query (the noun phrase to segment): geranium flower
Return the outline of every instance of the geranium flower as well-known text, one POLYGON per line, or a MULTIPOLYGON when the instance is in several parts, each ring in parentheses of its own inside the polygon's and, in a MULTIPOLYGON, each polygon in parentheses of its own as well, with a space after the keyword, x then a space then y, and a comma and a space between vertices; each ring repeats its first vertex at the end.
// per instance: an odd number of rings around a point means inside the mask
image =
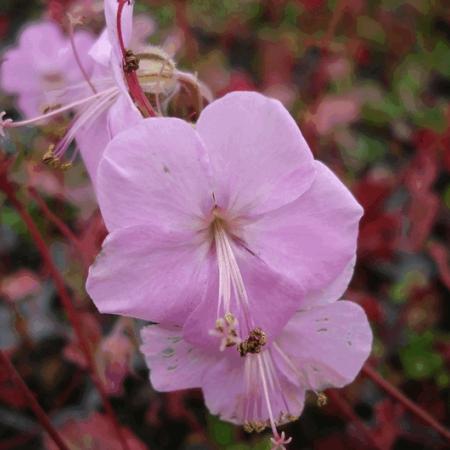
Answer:
MULTIPOLYGON (((132 43, 133 13, 133 4, 125 5, 120 16, 121 30, 117 29, 119 1, 115 0, 105 0, 104 5, 105 10, 106 28, 88 52, 86 48, 76 49, 76 41, 72 46, 73 53, 72 57, 78 64, 77 72, 85 74, 85 81, 65 86, 51 95, 58 98, 51 111, 24 121, 16 122, 4 118, 4 113, 0 113, 0 135, 5 133, 5 129, 32 125, 68 111, 76 111, 75 117, 65 135, 56 146, 52 146, 44 157, 44 161, 57 168, 68 168, 74 159, 76 152, 68 162, 63 162, 64 155, 75 137, 89 173, 94 182, 98 163, 105 147, 114 135, 142 119, 141 113, 146 113, 142 108, 140 113, 135 104, 136 91, 143 95, 146 102, 152 100, 161 114, 167 100, 176 92, 179 83, 201 86, 194 76, 177 70, 175 64, 163 50, 149 46, 145 49, 139 44, 140 53, 135 55, 131 51, 125 60, 121 43, 127 48, 132 43), (127 71, 136 71, 138 85, 128 85, 127 78, 127 71), (90 59, 90 65, 94 64, 90 77, 84 67, 84 59, 90 59), (82 58, 79 53, 84 50, 82 58)), ((50 67, 56 63, 53 55, 40 52, 39 57, 40 64, 50 67)), ((23 70, 23 61, 27 61, 29 50, 19 46, 17 61, 21 61, 23 70)), ((27 84, 17 82, 15 86, 19 92, 26 96, 27 84)), ((21 68, 16 65, 10 67, 9 73, 21 68)), ((44 86, 38 85, 43 95, 47 95, 44 86)), ((36 73, 28 69, 30 78, 36 77, 36 73)), ((62 43, 55 41, 55 52, 62 43)), ((205 91, 198 87, 199 94, 205 91)), ((65 50, 67 38, 64 42, 65 50)))
POLYGON ((191 340, 200 346, 215 351, 218 347, 243 346, 256 339, 260 348, 279 334, 293 313, 317 299, 332 281, 339 287, 347 284, 354 262, 358 224, 362 209, 342 183, 322 164, 315 161, 296 124, 281 104, 256 93, 230 93, 204 109, 195 127, 178 119, 148 119, 118 135, 108 146, 98 169, 97 191, 100 208, 109 232, 99 256, 89 272, 86 288, 100 311, 131 316, 164 324, 183 325, 191 340))
POLYGON ((79 64, 80 63, 85 74, 92 74, 94 62, 87 54, 95 41, 95 37, 87 31, 76 31, 73 36, 74 43, 82 59, 78 63, 72 50, 69 38, 63 34, 56 22, 44 21, 30 24, 24 28, 19 37, 17 45, 5 52, 0 68, 0 82, 2 90, 7 94, 18 95, 17 103, 20 110, 26 118, 31 118, 42 114, 47 107, 53 106, 59 102, 58 95, 68 87, 84 81, 84 75, 79 64))
MULTIPOLYGON (((19 46, 9 51, 5 56, 9 64, 4 66, 2 79, 10 83, 14 73, 26 73, 25 83, 21 77, 16 77, 15 92, 19 94, 19 99, 33 99, 40 97, 53 100, 47 111, 23 121, 14 122, 10 119, 4 119, 4 112, 1 116, 0 130, 38 124, 40 122, 46 122, 53 117, 66 112, 75 111, 76 113, 65 135, 56 146, 52 146, 44 157, 44 161, 54 167, 65 168, 71 164, 77 153, 67 162, 63 162, 63 157, 72 142, 76 138, 88 171, 93 179, 102 152, 111 137, 126 126, 137 122, 141 117, 130 96, 123 80, 122 61, 118 53, 111 50, 114 45, 109 41, 117 38, 113 31, 103 33, 99 39, 88 47, 85 45, 78 48, 76 39, 70 44, 69 38, 63 37, 57 26, 48 24, 37 29, 32 27, 33 37, 38 31, 42 34, 35 44, 47 49, 47 45, 42 45, 42 39, 53 41, 50 51, 35 52, 34 47, 29 45, 29 31, 19 42, 19 46), (59 77, 65 80, 64 84, 50 85, 35 83, 32 97, 28 91, 28 79, 40 79, 43 68, 50 74, 60 70, 59 77), (67 59, 75 65, 72 69, 68 64, 58 63, 58 54, 68 54, 67 59), (72 73, 76 68, 77 80, 67 75, 69 69, 72 73), (35 64, 30 64, 30 52, 34 54, 35 64)), ((123 16, 125 43, 131 39, 131 7, 123 16)), ((105 13, 109 28, 117 26, 111 24, 112 16, 117 9, 117 2, 106 1, 104 6, 109 8, 105 13)), ((21 104, 27 104, 22 100, 21 104)))
POLYGON ((291 439, 278 432, 277 427, 298 418, 303 409, 306 389, 318 393, 318 404, 327 398, 319 391, 332 387, 341 387, 353 381, 370 353, 372 338, 371 330, 364 312, 357 304, 347 301, 335 301, 342 288, 337 290, 331 286, 327 293, 317 298, 317 304, 296 313, 277 336, 258 353, 239 354, 231 348, 222 353, 201 347, 191 339, 193 330, 189 333, 179 327, 154 325, 147 326, 141 332, 143 343, 141 348, 149 368, 152 385, 156 390, 165 391, 193 388, 201 388, 207 405, 212 414, 219 415, 221 419, 243 425, 245 430, 259 432, 270 426, 273 434, 272 442, 274 450, 284 449, 291 439))

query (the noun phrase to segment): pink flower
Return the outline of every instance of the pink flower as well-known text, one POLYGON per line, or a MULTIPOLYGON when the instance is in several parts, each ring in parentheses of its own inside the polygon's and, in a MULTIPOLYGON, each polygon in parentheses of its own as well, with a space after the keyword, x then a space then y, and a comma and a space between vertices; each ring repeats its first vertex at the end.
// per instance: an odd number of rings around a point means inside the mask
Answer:
MULTIPOLYGON (((0 81, 2 89, 7 93, 18 97, 18 107, 27 119, 42 114, 45 108, 59 103, 58 94, 68 87, 79 83, 85 80, 72 50, 69 38, 63 35, 62 31, 56 23, 48 21, 43 21, 30 24, 20 34, 17 46, 10 49, 3 55, 3 59, 0 69, 0 81)), ((95 39, 88 31, 77 31, 73 37, 75 45, 79 52, 84 70, 90 74, 93 69, 94 62, 87 54, 95 39)))
MULTIPOLYGON (((98 162, 104 149, 111 138, 125 127, 138 121, 142 117, 130 97, 123 78, 121 55, 111 50, 112 46, 108 39, 117 40, 117 36, 111 31, 108 36, 106 31, 93 45, 93 39, 77 39, 77 35, 84 36, 86 34, 74 33, 72 42, 63 36, 57 26, 51 23, 32 26, 24 32, 17 48, 9 51, 6 56, 8 63, 3 66, 2 82, 9 92, 19 92, 19 106, 25 110, 27 116, 35 116, 21 122, 13 122, 9 119, 1 119, 0 130, 36 124, 68 111, 75 111, 76 115, 64 137, 44 156, 44 161, 49 163, 52 167, 65 168, 71 164, 77 152, 66 163, 62 162, 65 154, 75 137, 89 173, 94 182, 98 162), (50 102, 51 110, 35 117, 39 103, 43 99, 50 102), (44 42, 51 42, 50 51, 44 42), (34 38, 36 45, 30 45, 34 38), (26 75, 17 77, 17 73, 26 75), (52 79, 53 83, 45 82, 52 79), (83 45, 78 46, 80 40, 83 45)), ((127 43, 131 38, 131 7, 124 14, 124 38, 127 43)), ((109 28, 113 27, 111 23, 113 15, 117 9, 117 0, 106 0, 105 5, 109 28)))
POLYGON ((269 426, 273 431, 272 448, 277 450, 284 449, 291 439, 278 432, 277 427, 298 418, 303 409, 306 390, 314 391, 320 399, 326 399, 320 391, 332 387, 341 387, 353 381, 370 353, 372 338, 371 330, 364 312, 357 304, 347 301, 335 301, 345 287, 335 288, 331 284, 324 294, 317 297, 315 304, 296 313, 277 336, 257 353, 249 352, 240 357, 234 348, 221 352, 214 352, 199 345, 186 330, 179 327, 151 325, 142 330, 143 344, 141 348, 150 369, 150 377, 153 387, 160 391, 168 391, 192 388, 201 388, 207 405, 212 414, 219 415, 221 419, 243 425, 246 431, 260 431, 269 426))
POLYGON ((358 225, 362 210, 345 186, 322 164, 315 161, 296 124, 279 102, 251 92, 227 94, 204 109, 195 127, 178 119, 148 119, 120 134, 110 143, 99 166, 97 185, 98 200, 109 234, 103 245, 103 250, 90 270, 86 288, 101 312, 127 315, 163 324, 183 326, 188 339, 211 351, 245 342, 256 329, 261 329, 268 342, 277 336, 298 309, 319 302, 324 289, 332 282, 339 288, 347 285, 354 263, 358 225))

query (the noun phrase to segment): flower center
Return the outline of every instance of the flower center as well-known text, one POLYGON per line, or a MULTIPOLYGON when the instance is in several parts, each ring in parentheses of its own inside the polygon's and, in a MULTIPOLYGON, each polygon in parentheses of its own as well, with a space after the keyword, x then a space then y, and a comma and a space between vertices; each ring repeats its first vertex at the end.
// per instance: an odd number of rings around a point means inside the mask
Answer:
POLYGON ((218 302, 217 309, 217 318, 214 330, 210 330, 210 334, 219 337, 221 341, 220 347, 222 351, 228 347, 235 346, 242 356, 260 353, 267 340, 265 332, 254 324, 251 314, 248 296, 240 269, 235 256, 235 250, 238 240, 234 238, 231 232, 233 223, 223 217, 219 209, 215 208, 213 212, 213 219, 210 226, 210 230, 215 247, 217 258, 219 277, 218 302))

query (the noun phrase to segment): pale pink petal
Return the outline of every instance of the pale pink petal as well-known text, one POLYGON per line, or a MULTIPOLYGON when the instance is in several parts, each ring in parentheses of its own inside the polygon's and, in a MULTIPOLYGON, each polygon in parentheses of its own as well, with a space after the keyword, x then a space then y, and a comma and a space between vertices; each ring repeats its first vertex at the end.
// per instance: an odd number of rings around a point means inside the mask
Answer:
MULTIPOLYGON (((257 327, 261 328, 266 334, 269 342, 273 341, 293 314, 301 305, 303 293, 300 286, 289 281, 279 273, 275 271, 256 256, 246 251, 235 248, 236 257, 248 297, 248 316, 250 320, 246 319, 243 306, 236 307, 237 300, 235 291, 231 295, 231 311, 238 321, 239 329, 244 338, 247 338, 250 331, 257 327)), ((214 329, 217 316, 219 281, 217 262, 214 262, 208 281, 208 288, 204 298, 198 307, 187 320, 184 329, 185 338, 194 344, 207 349, 217 349, 220 345, 217 337, 209 334, 209 330, 214 329)))
POLYGON ((110 133, 113 137, 120 132, 129 128, 139 123, 143 118, 141 114, 129 95, 127 89, 124 95, 123 89, 114 103, 109 109, 108 118, 108 126, 110 133))
POLYGON ((99 117, 83 126, 77 134, 76 139, 77 145, 80 151, 84 163, 95 189, 96 183, 98 165, 105 149, 111 138, 107 125, 108 121, 108 111, 104 111, 99 117))
POLYGON ((304 404, 305 390, 297 385, 290 382, 278 368, 269 351, 256 355, 250 355, 237 361, 233 358, 223 358, 206 373, 202 387, 206 404, 210 412, 224 420, 237 424, 242 424, 248 421, 268 421, 269 415, 264 393, 258 358, 263 358, 265 367, 270 366, 273 370, 270 381, 265 372, 272 415, 276 421, 285 422, 293 419, 301 414, 304 404))
POLYGON ((158 391, 169 391, 201 387, 205 371, 213 364, 217 361, 217 356, 210 355, 194 347, 185 341, 182 336, 182 329, 174 327, 168 328, 156 325, 151 325, 142 329, 141 334, 143 344, 140 349, 144 355, 147 365, 150 370, 150 379, 153 387, 158 391))
POLYGON ((34 93, 39 89, 39 79, 34 71, 30 69, 30 61, 28 53, 18 48, 8 50, 3 56, 3 59, 0 66, 0 75, 1 87, 7 94, 34 93))
POLYGON ((296 199, 311 185, 315 173, 312 154, 299 129, 295 122, 280 102, 254 92, 236 92, 227 95, 211 104, 204 109, 197 123, 197 130, 204 141, 210 156, 214 179, 214 189, 218 206, 232 211, 236 214, 256 214, 278 208, 296 199))
POLYGON ((208 259, 209 245, 196 242, 194 233, 179 233, 148 226, 136 226, 115 231, 109 234, 103 244, 102 250, 90 268, 86 286, 87 291, 101 313, 120 314, 150 321, 168 324, 183 324, 187 316, 195 307, 204 294, 206 287, 206 277, 208 269, 208 259))
POLYGON ((349 191, 327 167, 316 161, 316 177, 310 189, 294 202, 276 211, 263 215, 257 220, 246 225, 244 239, 248 248, 276 270, 303 286, 306 296, 325 288, 343 273, 355 254, 359 220, 362 214, 362 209, 349 191))
POLYGON ((308 293, 302 301, 302 309, 331 303, 340 299, 346 291, 354 272, 354 269, 356 261, 356 254, 349 262, 338 276, 329 284, 314 291, 308 293))
POLYGON ((95 61, 99 64, 103 66, 109 66, 111 58, 111 54, 112 48, 109 38, 108 30, 105 28, 98 38, 89 50, 88 55, 95 61))
POLYGON ((109 230, 145 223, 160 223, 182 230, 198 228, 200 218, 211 211, 213 206, 213 198, 207 168, 207 158, 202 143, 193 129, 187 122, 172 118, 150 118, 142 121, 137 125, 116 136, 107 148, 98 169, 98 197, 102 214, 109 230))
MULTIPOLYGON (((104 4, 105 10, 106 25, 109 37, 109 40, 115 53, 120 60, 122 59, 122 53, 119 44, 119 37, 117 27, 117 15, 119 2, 116 0, 105 0, 104 4)), ((129 48, 132 35, 133 17, 133 2, 124 6, 121 18, 122 36, 124 42, 125 48, 129 48)))
POLYGON ((277 344, 295 367, 292 371, 292 376, 296 377, 301 384, 311 390, 320 391, 329 387, 342 387, 353 381, 371 352, 372 340, 372 332, 365 313, 359 305, 348 301, 338 301, 331 304, 299 312, 291 319, 277 340, 277 344))

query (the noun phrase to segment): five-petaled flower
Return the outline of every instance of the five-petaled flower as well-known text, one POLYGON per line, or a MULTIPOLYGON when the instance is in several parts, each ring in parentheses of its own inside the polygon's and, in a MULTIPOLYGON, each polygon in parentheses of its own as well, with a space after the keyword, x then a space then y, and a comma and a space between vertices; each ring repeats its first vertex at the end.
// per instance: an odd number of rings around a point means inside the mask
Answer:
POLYGON ((97 192, 101 211, 110 234, 88 276, 87 289, 100 311, 126 315, 160 323, 144 332, 144 350, 151 368, 159 358, 168 362, 163 378, 170 384, 159 383, 156 369, 151 373, 158 389, 177 389, 179 381, 169 382, 182 374, 183 387, 201 386, 211 410, 227 420, 245 424, 248 429, 260 430, 270 423, 274 434, 274 445, 281 446, 288 441, 277 433, 276 425, 284 423, 299 415, 303 405, 304 390, 344 385, 357 374, 370 349, 371 334, 364 313, 357 306, 347 302, 328 303, 341 297, 353 273, 358 225, 362 210, 350 193, 328 168, 314 159, 296 124, 280 103, 258 93, 232 93, 214 102, 203 111, 195 127, 178 119, 147 119, 118 135, 107 147, 97 173, 97 192), (166 345, 161 354, 155 352, 160 333, 166 345), (167 339, 181 347, 167 346, 167 339))

